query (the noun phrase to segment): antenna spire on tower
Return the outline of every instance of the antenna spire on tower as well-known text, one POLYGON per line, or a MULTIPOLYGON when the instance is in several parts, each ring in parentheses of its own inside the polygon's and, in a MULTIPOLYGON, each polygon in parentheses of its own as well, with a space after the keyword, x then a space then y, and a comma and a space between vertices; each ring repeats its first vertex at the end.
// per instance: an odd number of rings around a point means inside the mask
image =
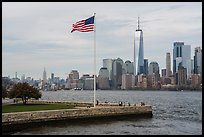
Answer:
POLYGON ((140 21, 138 16, 138 25, 136 31, 142 31, 140 28, 140 21))

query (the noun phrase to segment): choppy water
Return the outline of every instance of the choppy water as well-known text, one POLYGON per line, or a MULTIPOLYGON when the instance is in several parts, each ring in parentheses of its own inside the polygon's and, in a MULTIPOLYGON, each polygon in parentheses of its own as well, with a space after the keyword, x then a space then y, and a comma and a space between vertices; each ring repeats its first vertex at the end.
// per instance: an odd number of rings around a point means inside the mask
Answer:
MULTIPOLYGON (((41 135, 39 134, 52 135, 89 135, 87 134, 96 135, 124 135, 128 134, 133 135, 192 135, 202 135, 202 92, 194 91, 141 91, 102 91, 96 91, 96 97, 99 102, 118 102, 120 101, 134 103, 145 102, 145 104, 152 105, 153 111, 153 118, 130 119, 108 120, 98 121, 76 122, 42 126, 34 128, 27 129, 19 132, 13 133, 15 135, 20 134, 25 135, 29 134, 34 134, 41 135)), ((55 100, 89 102, 93 102, 93 91, 65 91, 47 91, 42 92, 42 100, 55 100)))

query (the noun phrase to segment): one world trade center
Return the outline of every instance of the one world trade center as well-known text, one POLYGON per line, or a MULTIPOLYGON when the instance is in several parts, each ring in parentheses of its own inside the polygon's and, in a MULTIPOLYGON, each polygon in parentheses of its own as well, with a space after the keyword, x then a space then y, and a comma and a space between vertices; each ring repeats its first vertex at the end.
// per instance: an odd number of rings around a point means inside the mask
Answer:
POLYGON ((143 41, 143 32, 141 28, 140 30, 139 18, 138 16, 138 27, 135 32, 134 41, 134 74, 135 76, 140 74, 144 73, 144 56, 143 41))

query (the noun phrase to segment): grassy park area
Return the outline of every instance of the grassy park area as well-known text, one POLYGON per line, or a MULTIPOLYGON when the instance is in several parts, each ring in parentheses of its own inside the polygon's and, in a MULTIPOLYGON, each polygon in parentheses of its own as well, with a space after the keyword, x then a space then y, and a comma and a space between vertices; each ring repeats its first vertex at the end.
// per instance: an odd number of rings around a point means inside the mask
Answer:
POLYGON ((2 113, 20 112, 31 111, 49 110, 65 109, 70 109, 74 108, 74 105, 64 104, 63 103, 57 104, 58 103, 52 104, 27 104, 25 105, 21 103, 17 103, 19 104, 13 104, 3 105, 2 108, 2 113))

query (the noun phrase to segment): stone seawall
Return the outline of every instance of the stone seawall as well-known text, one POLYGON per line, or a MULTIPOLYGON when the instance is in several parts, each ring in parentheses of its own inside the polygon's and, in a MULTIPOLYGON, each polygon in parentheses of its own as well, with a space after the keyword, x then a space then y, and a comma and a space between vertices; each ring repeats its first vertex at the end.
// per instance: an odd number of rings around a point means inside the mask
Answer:
POLYGON ((89 108, 84 107, 73 109, 51 110, 41 111, 25 112, 7 113, 3 113, 2 116, 2 126, 7 125, 16 124, 20 124, 34 122, 38 122, 54 120, 71 119, 80 118, 95 117, 114 116, 126 115, 133 114, 136 116, 142 114, 149 114, 151 117, 152 113, 152 109, 151 106, 97 106, 99 107, 91 108, 93 107, 89 108))

